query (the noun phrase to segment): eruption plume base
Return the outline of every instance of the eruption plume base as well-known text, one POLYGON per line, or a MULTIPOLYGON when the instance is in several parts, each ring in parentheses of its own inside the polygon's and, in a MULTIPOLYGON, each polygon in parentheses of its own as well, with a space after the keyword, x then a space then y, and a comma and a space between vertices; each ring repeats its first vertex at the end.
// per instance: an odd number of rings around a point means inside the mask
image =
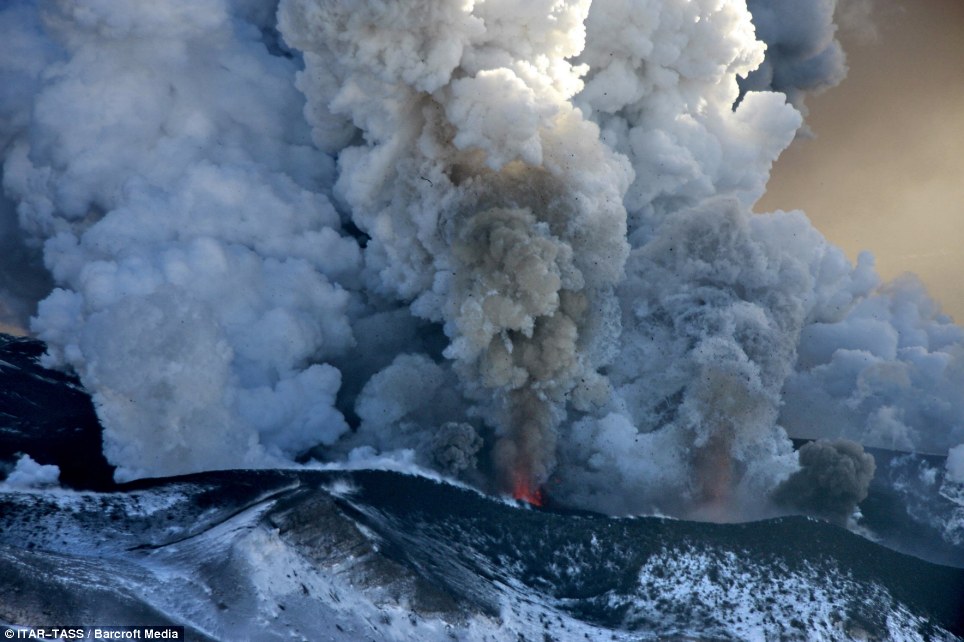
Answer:
POLYGON ((558 439, 556 427, 561 419, 558 410, 545 396, 530 388, 512 391, 507 396, 509 407, 506 423, 510 427, 507 433, 499 437, 494 449, 494 462, 503 491, 516 498, 541 507, 544 499, 541 488, 556 465, 555 455, 558 439))
POLYGON ((522 501, 537 507, 542 507, 544 503, 545 499, 542 489, 537 486, 533 486, 531 480, 525 474, 517 474, 514 479, 512 489, 512 497, 518 501, 522 501))

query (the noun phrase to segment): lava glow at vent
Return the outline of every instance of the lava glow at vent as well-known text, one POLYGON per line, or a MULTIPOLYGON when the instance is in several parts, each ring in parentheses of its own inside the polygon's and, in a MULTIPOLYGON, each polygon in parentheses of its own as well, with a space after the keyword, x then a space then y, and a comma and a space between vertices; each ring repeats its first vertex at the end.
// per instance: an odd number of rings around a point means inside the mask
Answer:
POLYGON ((512 495, 514 499, 525 502, 534 506, 539 507, 543 506, 544 501, 544 497, 542 489, 532 485, 525 475, 517 475, 513 487, 512 495))

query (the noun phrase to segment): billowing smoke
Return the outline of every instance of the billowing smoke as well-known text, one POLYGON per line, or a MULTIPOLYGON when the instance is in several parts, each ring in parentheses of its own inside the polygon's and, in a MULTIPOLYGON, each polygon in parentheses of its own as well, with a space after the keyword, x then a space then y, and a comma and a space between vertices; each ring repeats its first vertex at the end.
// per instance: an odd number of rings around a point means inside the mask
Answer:
POLYGON ((820 440, 803 445, 798 453, 801 468, 778 486, 773 493, 773 499, 777 504, 817 515, 842 524, 851 517, 858 503, 866 498, 869 486, 875 470, 874 458, 865 452, 860 444, 847 440, 820 440))
POLYGON ((773 90, 783 92, 798 109, 805 110, 804 99, 807 94, 821 91, 839 84, 847 73, 846 58, 842 47, 836 38, 837 26, 834 19, 837 9, 854 5, 853 0, 820 0, 812 2, 794 2, 790 0, 747 0, 747 6, 753 15, 757 37, 768 45, 765 61, 740 84, 744 91, 773 90))
MULTIPOLYGON (((43 71, 57 56, 56 48, 43 37, 37 13, 30 3, 13 0, 0 13, 0 37, 5 43, 0 58, 0 124, 0 158, 5 158, 16 139, 23 135, 29 124, 29 112, 33 98, 39 87, 39 77, 43 71)), ((48 293, 52 286, 50 276, 43 267, 39 243, 31 241, 18 227, 16 204, 0 193, 0 331, 21 334, 25 332, 30 316, 36 312, 36 303, 48 293)))
MULTIPOLYGON (((362 462, 376 456, 433 467, 491 488, 533 498, 546 483, 563 502, 613 512, 652 510, 716 518, 760 514, 764 499, 810 483, 819 466, 794 453, 788 436, 848 438, 865 444, 942 451, 964 441, 964 335, 911 280, 880 286, 869 256, 852 265, 798 212, 753 215, 773 162, 801 128, 800 94, 838 82, 844 61, 833 38, 834 2, 610 0, 428 0, 394 3, 335 0, 172 0, 168 2, 18 0, 0 9, 0 97, 4 203, 0 201, 0 245, 43 258, 44 276, 14 292, 10 256, 0 259, 1 322, 24 322, 49 345, 48 364, 74 369, 92 393, 105 430, 105 452, 122 479, 226 467, 295 465, 295 459, 362 462)), ((816 510, 810 500, 785 500, 804 510, 816 510)))
POLYGON ((442 471, 454 476, 463 475, 468 472, 475 471, 478 465, 477 454, 483 445, 481 437, 471 425, 466 423, 449 422, 442 425, 434 436, 433 450, 436 463, 442 471))
POLYGON ((57 286, 40 304, 30 328, 50 345, 49 363, 74 368, 92 393, 105 429, 105 450, 121 478, 282 461, 311 444, 335 441, 348 428, 332 405, 339 384, 340 372, 322 362, 353 347, 348 293, 338 282, 355 280, 361 258, 357 243, 340 235, 340 218, 323 191, 333 180, 333 162, 311 145, 309 128, 301 116, 302 99, 293 85, 297 62, 268 48, 267 36, 274 14, 257 4, 213 1, 146 4, 135 2, 23 2, 4 10, 5 28, 26 24, 29 30, 15 34, 16 48, 3 47, 4 65, 18 80, 4 89, 3 105, 14 114, 3 170, 5 194, 15 202, 23 235, 43 245, 44 262, 57 286))
POLYGON ((587 3, 535 2, 522 11, 516 4, 497 2, 459 4, 441 0, 395 5, 285 0, 279 11, 281 31, 289 45, 305 52, 305 68, 298 80, 307 98, 316 142, 334 148, 349 135, 331 136, 339 116, 363 133, 365 142, 340 151, 336 194, 351 211, 354 222, 367 236, 365 279, 371 289, 411 304, 413 314, 441 324, 450 342, 445 350, 467 398, 476 402, 476 411, 496 430, 495 463, 503 489, 524 491, 544 483, 555 465, 556 427, 565 416, 567 402, 580 411, 607 402, 609 387, 598 371, 608 353, 595 337, 617 318, 599 320, 615 308, 612 289, 620 276, 627 251, 623 196, 632 174, 627 164, 599 140, 599 131, 569 101, 581 87, 580 70, 566 59, 582 50, 587 3))
POLYGON ((869 289, 845 312, 830 310, 812 320, 802 333, 796 370, 787 382, 780 420, 793 434, 805 437, 845 437, 869 446, 941 454, 964 441, 964 408, 958 394, 964 384, 964 331, 944 315, 915 278, 905 277, 877 289, 869 289))
POLYGON ((6 471, 5 479, 0 480, 0 489, 18 489, 51 487, 59 484, 60 469, 56 466, 39 464, 28 455, 22 455, 10 471, 6 471))

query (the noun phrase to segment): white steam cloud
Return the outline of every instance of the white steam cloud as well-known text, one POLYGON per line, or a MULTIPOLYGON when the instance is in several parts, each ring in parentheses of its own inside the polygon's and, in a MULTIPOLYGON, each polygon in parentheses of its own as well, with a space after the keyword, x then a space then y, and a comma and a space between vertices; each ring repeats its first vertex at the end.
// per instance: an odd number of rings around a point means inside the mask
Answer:
POLYGON ((28 455, 22 455, 0 484, 0 489, 7 490, 18 490, 58 486, 60 473, 59 467, 52 465, 42 465, 35 461, 28 455))
POLYGON ((288 465, 303 455, 334 460, 396 454, 533 500, 547 483, 564 502, 610 511, 667 510, 690 515, 750 514, 800 467, 787 436, 849 438, 864 444, 944 452, 964 440, 964 335, 911 280, 880 287, 869 256, 853 266, 797 212, 754 215, 749 209, 764 191, 771 164, 799 131, 802 94, 838 83, 845 65, 833 37, 834 2, 609 0, 426 0, 398 3, 333 0, 172 0, 168 2, 17 0, 0 9, 0 145, 5 203, 0 203, 0 245, 43 256, 45 270, 18 268, 27 259, 0 258, 0 314, 20 322, 37 307, 29 328, 49 345, 48 363, 74 369, 92 393, 105 430, 105 452, 121 479, 215 468, 288 465))

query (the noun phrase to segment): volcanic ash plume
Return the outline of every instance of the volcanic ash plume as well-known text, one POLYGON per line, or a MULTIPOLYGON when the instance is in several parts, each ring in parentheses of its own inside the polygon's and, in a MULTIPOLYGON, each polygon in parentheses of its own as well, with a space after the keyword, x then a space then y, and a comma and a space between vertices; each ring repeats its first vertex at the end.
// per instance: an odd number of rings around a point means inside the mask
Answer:
POLYGON ((869 485, 875 470, 874 458, 865 452, 860 444, 847 440, 819 440, 805 445, 799 450, 800 469, 774 490, 774 500, 779 504, 795 508, 843 523, 851 516, 857 504, 867 496, 869 485))
POLYGON ((105 430, 105 451, 122 478, 284 462, 309 445, 334 441, 348 428, 333 404, 341 374, 323 362, 353 346, 346 288, 361 262, 357 244, 341 235, 339 216, 319 187, 332 182, 332 162, 312 147, 294 80, 296 64, 290 57, 272 54, 266 43, 274 13, 249 3, 202 1, 81 3, 53 1, 16 3, 4 9, 4 41, 2 69, 13 79, 3 89, 3 109, 14 114, 4 135, 3 183, 6 196, 15 202, 24 245, 43 248, 44 262, 57 286, 40 304, 30 328, 49 345, 48 363, 74 368, 92 394, 105 430))
POLYGON ((623 195, 632 175, 627 164, 600 142, 598 130, 569 101, 581 87, 580 72, 568 59, 582 50, 587 2, 482 3, 429 2, 396 4, 285 0, 280 9, 281 30, 288 44, 305 52, 306 68, 298 80, 306 95, 316 141, 327 142, 339 116, 361 130, 367 142, 341 151, 336 193, 352 211, 353 220, 371 239, 366 250, 365 279, 372 289, 410 303, 415 315, 442 323, 451 342, 446 350, 467 394, 496 429, 495 460, 502 488, 528 494, 546 480, 555 462, 556 427, 565 415, 567 401, 579 411, 606 403, 610 389, 598 370, 607 357, 606 326, 616 324, 613 299, 612 288, 620 276, 627 251, 623 195))
POLYGON ((806 94, 823 90, 836 85, 843 80, 847 71, 845 55, 840 43, 835 38, 837 26, 833 20, 838 9, 851 17, 860 13, 860 6, 866 0, 824 0, 812 2, 788 2, 784 0, 747 0, 747 5, 754 17, 757 37, 767 44, 767 53, 765 61, 740 84, 744 91, 774 90, 785 93, 792 104, 805 113, 804 99, 806 94))

